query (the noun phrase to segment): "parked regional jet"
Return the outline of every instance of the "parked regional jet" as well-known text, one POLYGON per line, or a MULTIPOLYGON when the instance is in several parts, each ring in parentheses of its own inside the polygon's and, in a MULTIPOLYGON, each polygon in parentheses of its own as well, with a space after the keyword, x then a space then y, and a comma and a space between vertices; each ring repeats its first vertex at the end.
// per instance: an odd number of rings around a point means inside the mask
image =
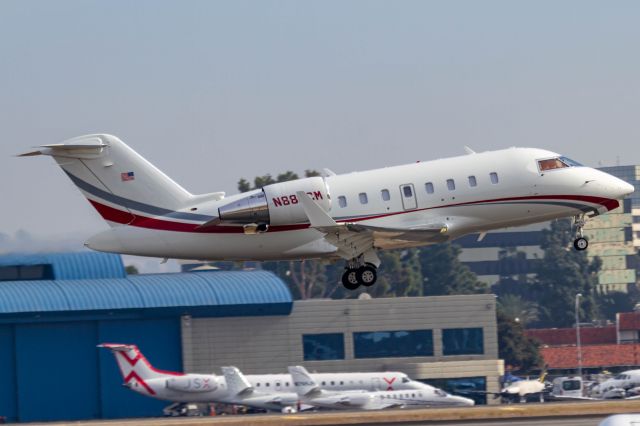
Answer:
POLYGON ((263 188, 227 197, 221 192, 193 196, 113 135, 96 134, 77 137, 59 144, 45 145, 21 156, 50 155, 112 228, 90 238, 85 245, 95 250, 153 257, 222 260, 280 260, 315 258, 344 259, 347 265, 341 281, 349 289, 375 284, 380 260, 375 250, 412 247, 451 240, 466 234, 533 223, 564 217, 574 217, 576 230, 575 248, 583 251, 589 243, 581 234, 586 217, 604 213, 619 206, 618 200, 633 192, 633 186, 606 173, 587 167, 551 151, 529 148, 513 148, 456 157, 340 175, 328 171, 324 177, 313 177, 269 185, 263 188))
MULTIPOLYGON (((152 366, 136 345, 106 343, 97 346, 109 349, 115 357, 126 387, 141 394, 163 400, 175 402, 216 402, 251 406, 266 409, 288 411, 296 408, 298 398, 290 374, 243 375, 234 367, 222 367, 227 379, 213 374, 188 374, 158 370, 152 366), (230 382, 228 377, 233 377, 235 382, 230 382)), ((363 389, 372 391, 381 389, 411 391, 424 389, 427 385, 409 379, 406 374, 399 372, 364 372, 362 373, 328 373, 314 374, 313 377, 329 389, 339 391, 363 389)))
POLYGON ((352 409, 357 408, 371 410, 396 407, 419 406, 474 406, 474 401, 465 397, 454 396, 425 384, 422 389, 416 389, 400 391, 370 391, 364 390, 334 391, 323 389, 304 367, 300 366, 289 367, 289 372, 295 385, 298 395, 303 403, 320 407, 338 409, 352 409))

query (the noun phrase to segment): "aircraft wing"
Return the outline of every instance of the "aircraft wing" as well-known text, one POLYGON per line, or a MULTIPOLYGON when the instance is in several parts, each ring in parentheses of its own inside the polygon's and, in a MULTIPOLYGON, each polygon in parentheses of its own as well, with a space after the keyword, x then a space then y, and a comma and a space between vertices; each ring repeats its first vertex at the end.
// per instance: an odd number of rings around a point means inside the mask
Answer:
POLYGON ((302 191, 298 191, 297 194, 308 217, 311 227, 325 234, 325 240, 337 248, 337 255, 346 259, 352 259, 372 248, 384 245, 383 241, 387 240, 418 241, 430 241, 437 242, 445 240, 448 227, 446 223, 421 224, 408 227, 390 227, 374 226, 357 223, 338 223, 306 194, 302 191))

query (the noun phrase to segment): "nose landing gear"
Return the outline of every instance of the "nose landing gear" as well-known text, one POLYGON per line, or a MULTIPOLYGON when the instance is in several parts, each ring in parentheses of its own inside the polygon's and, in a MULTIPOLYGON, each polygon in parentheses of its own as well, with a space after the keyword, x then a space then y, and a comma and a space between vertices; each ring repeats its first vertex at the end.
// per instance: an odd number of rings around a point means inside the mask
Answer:
POLYGON ((366 287, 372 286, 377 281, 377 268, 371 263, 360 264, 356 261, 353 260, 348 263, 345 271, 342 276, 342 283, 345 288, 349 290, 355 290, 362 285, 366 287))
POLYGON ((576 237, 573 243, 575 249, 579 251, 587 250, 588 245, 588 241, 583 235, 583 228, 586 223, 584 214, 582 214, 574 217, 574 225, 576 229, 576 237))

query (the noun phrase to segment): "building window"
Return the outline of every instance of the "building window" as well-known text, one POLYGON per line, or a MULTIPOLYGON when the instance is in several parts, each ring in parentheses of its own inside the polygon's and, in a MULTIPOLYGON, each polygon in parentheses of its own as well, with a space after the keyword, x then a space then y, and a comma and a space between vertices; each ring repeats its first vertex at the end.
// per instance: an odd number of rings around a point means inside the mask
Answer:
POLYGON ((453 179, 447 179, 447 182, 446 180, 448 190, 452 191, 455 190, 455 183, 453 179))
POLYGON ((306 334, 302 336, 303 343, 304 361, 323 360, 333 360, 344 359, 344 340, 343 333, 329 333, 327 334, 306 334))
POLYGON ((381 190, 381 197, 383 201, 389 201, 390 199, 390 193, 388 189, 385 189, 381 190))
POLYGON ((0 267, 0 281, 12 281, 35 280, 53 280, 54 277, 52 265, 48 264, 39 264, 37 265, 26 265, 6 266, 0 267))
POLYGON ((476 187, 477 185, 476 177, 474 176, 468 176, 468 180, 470 188, 471 187, 476 187))
POLYGON ((363 192, 359 194, 359 200, 361 204, 366 204, 368 203, 368 199, 367 194, 363 192))
POLYGON ((427 182, 425 185, 426 192, 429 194, 433 194, 434 192, 434 186, 432 182, 427 182))
POLYGON ((498 174, 495 172, 491 172, 490 175, 491 183, 494 184, 498 184, 499 182, 498 174))
POLYGON ((438 388, 449 393, 466 397, 474 400, 476 404, 483 405, 487 403, 486 396, 486 377, 478 377, 451 378, 443 379, 417 380, 438 388))
POLYGON ((442 329, 442 335, 443 355, 459 355, 480 354, 484 354, 483 335, 483 328, 457 328, 455 329, 442 329))
POLYGON ((357 332, 353 333, 354 354, 355 358, 407 357, 424 356, 433 356, 433 337, 432 330, 413 330, 409 331, 389 331, 367 332, 357 332))
POLYGON ((345 196, 339 196, 338 199, 338 203, 340 208, 345 208, 347 205, 347 201, 345 196))

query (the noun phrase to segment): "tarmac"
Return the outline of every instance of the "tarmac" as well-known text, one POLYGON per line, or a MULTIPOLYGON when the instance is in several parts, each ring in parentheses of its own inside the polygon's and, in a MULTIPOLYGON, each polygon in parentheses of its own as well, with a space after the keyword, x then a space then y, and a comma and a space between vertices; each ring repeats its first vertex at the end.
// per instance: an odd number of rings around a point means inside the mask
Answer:
POLYGON ((510 424, 532 426, 551 425, 575 426, 588 425, 596 425, 607 416, 614 414, 640 413, 640 400, 609 400, 603 401, 546 403, 542 404, 518 404, 494 406, 482 406, 459 408, 399 409, 373 411, 334 411, 288 414, 266 414, 201 417, 189 417, 88 421, 61 423, 33 423, 29 425, 45 425, 49 426, 65 424, 76 426, 201 426, 218 425, 265 426, 311 426, 334 425, 392 425, 396 426, 413 425, 465 425, 486 426, 510 424))

